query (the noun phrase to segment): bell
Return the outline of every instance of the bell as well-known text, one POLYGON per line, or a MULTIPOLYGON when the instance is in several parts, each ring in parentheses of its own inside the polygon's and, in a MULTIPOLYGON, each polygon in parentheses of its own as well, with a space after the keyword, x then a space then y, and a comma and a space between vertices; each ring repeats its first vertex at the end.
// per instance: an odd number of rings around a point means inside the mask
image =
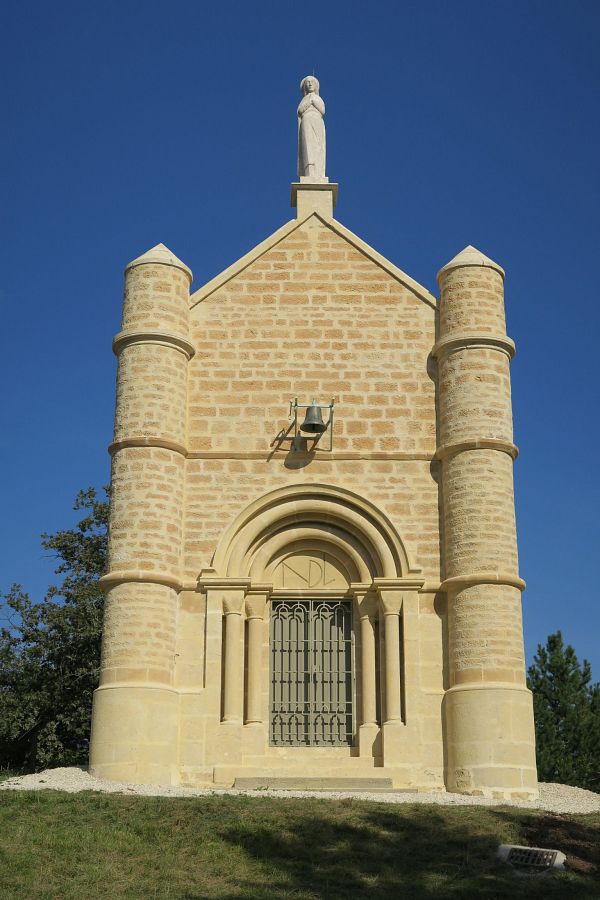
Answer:
POLYGON ((314 399, 311 404, 307 409, 306 415, 304 420, 300 427, 301 431, 319 434, 323 433, 326 430, 327 426, 323 421, 321 412, 321 408, 317 405, 314 399))

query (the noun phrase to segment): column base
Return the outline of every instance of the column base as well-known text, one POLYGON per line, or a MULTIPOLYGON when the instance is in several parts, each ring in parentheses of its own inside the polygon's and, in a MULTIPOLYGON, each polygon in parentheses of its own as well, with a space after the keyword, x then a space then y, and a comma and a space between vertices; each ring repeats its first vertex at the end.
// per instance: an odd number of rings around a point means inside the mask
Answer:
POLYGON ((242 732, 243 748, 243 752, 244 756, 259 756, 263 755, 268 744, 268 735, 265 723, 261 722, 250 722, 244 724, 242 732))
POLYGON ((534 799, 538 797, 532 698, 531 692, 524 686, 496 684, 458 686, 451 688, 445 695, 445 712, 447 727, 447 791, 499 799, 534 799))
POLYGON ((418 735, 414 728, 407 725, 400 720, 390 720, 382 725, 382 750, 383 766, 392 767, 408 765, 413 765, 419 761, 419 749, 420 743, 418 735))
POLYGON ((224 767, 240 765, 242 760, 242 733, 243 726, 241 721, 227 721, 219 723, 216 743, 217 747, 217 757, 219 760, 219 767, 224 767))
POLYGON ((359 725, 358 739, 359 757, 372 757, 379 758, 382 754, 382 747, 381 730, 377 722, 359 725))
POLYGON ((94 692, 89 768, 93 776, 119 782, 137 784, 178 785, 177 760, 178 712, 179 698, 177 692, 168 687, 136 685, 116 686, 104 685, 94 692))

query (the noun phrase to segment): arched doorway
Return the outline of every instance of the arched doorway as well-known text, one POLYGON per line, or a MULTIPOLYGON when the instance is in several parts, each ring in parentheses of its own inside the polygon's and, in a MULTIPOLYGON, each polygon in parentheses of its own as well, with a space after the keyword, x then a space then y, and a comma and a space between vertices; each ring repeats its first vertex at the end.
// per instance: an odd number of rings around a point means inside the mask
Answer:
POLYGON ((211 571, 202 573, 199 586, 208 593, 208 607, 223 608, 223 634, 221 722, 228 727, 238 726, 252 734, 254 759, 261 753, 283 759, 297 759, 297 751, 315 749, 383 759, 382 728, 405 724, 406 700, 403 670, 405 666, 405 618, 418 603, 416 594, 423 583, 420 570, 412 565, 402 541, 387 517, 357 493, 329 485, 307 483, 273 491, 257 500, 240 513, 224 533, 215 554, 211 571))

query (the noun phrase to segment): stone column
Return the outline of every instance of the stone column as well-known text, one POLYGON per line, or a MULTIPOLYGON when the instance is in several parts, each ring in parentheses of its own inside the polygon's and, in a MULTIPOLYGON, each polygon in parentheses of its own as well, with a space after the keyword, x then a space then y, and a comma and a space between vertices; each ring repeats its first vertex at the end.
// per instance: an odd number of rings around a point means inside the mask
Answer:
POLYGON ((89 769, 96 775, 118 781, 163 784, 177 783, 178 696, 174 686, 177 593, 181 587, 182 532, 187 394, 187 367, 194 350, 188 339, 188 319, 190 270, 161 244, 126 267, 122 329, 112 344, 119 359, 114 439, 110 449, 112 458, 108 572, 100 581, 107 592, 105 611, 100 684, 94 698, 89 769))
POLYGON ((235 590, 225 592, 223 600, 223 611, 225 619, 224 675, 223 696, 223 722, 242 723, 244 698, 243 693, 243 671, 244 657, 242 612, 244 603, 244 591, 235 590))
POLYGON ((360 624, 360 655, 359 666, 361 693, 361 719, 358 731, 360 756, 374 757, 380 755, 380 728, 377 718, 376 638, 377 610, 376 596, 371 590, 370 586, 353 586, 353 591, 360 624))
POLYGON ((263 698, 265 681, 268 677, 268 671, 263 665, 263 653, 264 619, 267 602, 270 592, 269 588, 263 588, 252 587, 246 598, 246 616, 248 624, 247 690, 246 719, 246 724, 263 724, 263 698))
POLYGON ((388 585, 377 585, 379 598, 379 612, 383 627, 383 690, 381 739, 383 763, 386 768, 395 768, 403 764, 403 737, 404 725, 402 718, 400 622, 403 598, 402 591, 392 584, 388 585))
POLYGON ((400 645, 400 625, 399 618, 402 607, 402 592, 397 590, 382 590, 380 592, 380 604, 384 625, 384 718, 384 724, 402 722, 401 688, 400 645))
POLYGON ((506 336, 503 291, 504 271, 472 246, 468 247, 440 271, 440 337, 433 350, 439 365, 439 445, 436 456, 442 460, 445 580, 441 588, 447 592, 450 686, 445 698, 448 767, 447 786, 450 791, 498 796, 535 797, 537 791, 531 694, 526 689, 520 595, 524 585, 518 574, 512 467, 517 452, 513 443, 509 364, 515 344, 506 336))

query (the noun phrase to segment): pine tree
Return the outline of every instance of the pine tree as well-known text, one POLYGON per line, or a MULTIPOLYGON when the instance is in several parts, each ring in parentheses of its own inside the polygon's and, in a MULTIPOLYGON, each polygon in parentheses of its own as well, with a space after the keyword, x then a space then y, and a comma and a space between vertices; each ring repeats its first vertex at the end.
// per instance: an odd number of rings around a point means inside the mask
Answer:
POLYGON ((0 629, 0 766, 29 771, 49 766, 85 763, 87 758, 92 696, 98 680, 103 606, 103 595, 97 583, 106 566, 108 502, 98 498, 94 488, 78 493, 73 509, 88 511, 75 528, 42 536, 42 546, 56 555, 59 561, 56 573, 64 576, 61 585, 49 587, 44 599, 36 604, 16 583, 3 597, 12 621, 11 627, 0 629))
POLYGON ((538 645, 536 656, 528 671, 528 684, 533 693, 537 751, 538 776, 540 781, 562 783, 600 791, 600 683, 592 684, 590 663, 585 659, 581 666, 571 645, 565 646, 560 630, 548 637, 546 646, 538 645))

